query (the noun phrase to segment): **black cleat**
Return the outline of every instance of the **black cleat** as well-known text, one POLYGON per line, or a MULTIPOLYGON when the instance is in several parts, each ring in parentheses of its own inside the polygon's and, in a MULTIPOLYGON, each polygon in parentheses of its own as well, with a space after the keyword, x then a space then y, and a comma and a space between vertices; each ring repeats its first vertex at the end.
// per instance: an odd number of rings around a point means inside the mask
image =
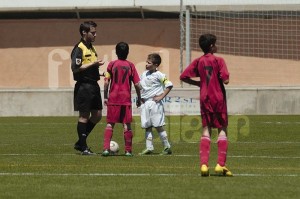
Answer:
POLYGON ((79 141, 77 141, 74 145, 74 149, 81 152, 83 151, 83 147, 79 144, 79 141))
POLYGON ((97 154, 93 152, 88 148, 86 148, 86 149, 82 151, 81 155, 95 155, 97 154))

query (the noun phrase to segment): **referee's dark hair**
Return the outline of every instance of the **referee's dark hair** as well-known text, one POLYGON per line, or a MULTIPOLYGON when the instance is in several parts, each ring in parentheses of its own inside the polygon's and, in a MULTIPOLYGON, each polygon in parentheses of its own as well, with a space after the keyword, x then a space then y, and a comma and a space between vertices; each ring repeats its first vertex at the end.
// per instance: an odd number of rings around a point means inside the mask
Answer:
POLYGON ((90 27, 97 27, 97 24, 93 21, 86 21, 80 25, 79 31, 81 36, 83 36, 83 32, 84 30, 87 34, 90 30, 90 27))

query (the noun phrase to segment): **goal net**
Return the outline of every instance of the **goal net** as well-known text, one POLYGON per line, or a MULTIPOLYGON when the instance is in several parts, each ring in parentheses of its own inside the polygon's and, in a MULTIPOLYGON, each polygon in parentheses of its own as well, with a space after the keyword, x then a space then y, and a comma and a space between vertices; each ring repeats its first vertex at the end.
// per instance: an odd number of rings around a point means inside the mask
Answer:
POLYGON ((181 71, 191 62, 193 51, 201 52, 198 42, 199 36, 204 33, 211 33, 217 36, 218 53, 226 55, 267 59, 288 60, 293 62, 300 60, 300 1, 288 1, 284 0, 278 1, 269 1, 265 0, 257 1, 240 1, 229 0, 225 1, 217 1, 209 3, 209 1, 201 1, 203 5, 198 5, 194 2, 201 2, 199 1, 189 1, 197 5, 184 5, 181 9, 181 53, 183 53, 181 63, 181 71))

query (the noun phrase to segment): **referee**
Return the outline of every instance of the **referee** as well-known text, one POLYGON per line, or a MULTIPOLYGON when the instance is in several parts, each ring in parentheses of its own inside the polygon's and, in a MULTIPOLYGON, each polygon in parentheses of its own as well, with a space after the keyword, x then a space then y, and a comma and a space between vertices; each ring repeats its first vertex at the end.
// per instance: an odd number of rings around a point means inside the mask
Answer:
MULTIPOLYGON (((103 65, 105 63, 98 59, 97 52, 92 44, 95 40, 96 36, 96 30, 97 24, 92 21, 88 21, 81 24, 79 29, 81 37, 80 42, 75 45, 72 51, 71 56, 71 67, 73 74, 74 79, 76 82, 74 90, 74 110, 79 112, 79 117, 77 125, 77 129, 79 140, 74 144, 74 149, 80 151, 82 155, 94 155, 94 154, 87 145, 86 141, 88 136, 97 123, 101 120, 102 114, 102 108, 103 110, 100 88, 97 82, 100 78, 99 66, 103 65)), ((103 72, 100 73, 103 75, 103 72)))

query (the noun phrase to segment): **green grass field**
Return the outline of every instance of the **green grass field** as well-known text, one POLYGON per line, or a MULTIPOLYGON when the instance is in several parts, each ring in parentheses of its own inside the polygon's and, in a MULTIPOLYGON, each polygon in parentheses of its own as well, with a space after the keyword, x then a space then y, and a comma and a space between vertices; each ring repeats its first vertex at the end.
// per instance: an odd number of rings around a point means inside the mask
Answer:
MULTIPOLYGON (((77 117, 0 117, 0 198, 126 198, 134 199, 149 198, 249 198, 300 198, 300 116, 229 116, 229 147, 227 165, 233 173, 234 177, 221 177, 215 176, 201 177, 199 170, 198 144, 201 128, 201 122, 197 116, 168 116, 166 128, 172 144, 173 152, 172 156, 139 156, 138 153, 145 147, 144 140, 144 133, 139 126, 139 119, 135 117, 134 130, 133 158, 122 156, 124 144, 121 126, 116 126, 113 139, 118 142, 121 148, 119 156, 110 157, 92 156, 81 156, 72 148, 77 138, 76 127, 77 117)), ((88 143, 94 152, 101 153, 105 117, 96 127, 88 139, 88 143)), ((216 162, 216 133, 214 130, 210 163, 211 175, 216 162)), ((155 152, 159 153, 163 148, 157 136, 155 136, 155 152)))

